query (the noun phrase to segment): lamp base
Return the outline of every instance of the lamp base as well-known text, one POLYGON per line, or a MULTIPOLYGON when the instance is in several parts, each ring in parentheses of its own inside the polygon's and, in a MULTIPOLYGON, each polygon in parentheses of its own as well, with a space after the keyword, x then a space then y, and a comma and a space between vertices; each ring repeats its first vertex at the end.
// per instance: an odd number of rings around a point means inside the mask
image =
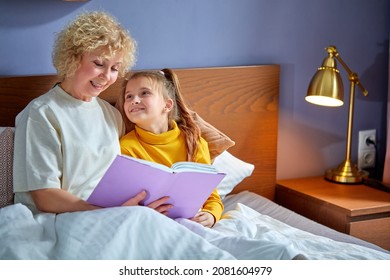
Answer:
POLYGON ((364 179, 368 178, 369 173, 367 171, 361 170, 354 164, 349 160, 345 160, 344 162, 340 164, 337 168, 327 170, 325 173, 325 178, 330 181, 339 183, 352 184, 357 184, 362 183, 364 179))

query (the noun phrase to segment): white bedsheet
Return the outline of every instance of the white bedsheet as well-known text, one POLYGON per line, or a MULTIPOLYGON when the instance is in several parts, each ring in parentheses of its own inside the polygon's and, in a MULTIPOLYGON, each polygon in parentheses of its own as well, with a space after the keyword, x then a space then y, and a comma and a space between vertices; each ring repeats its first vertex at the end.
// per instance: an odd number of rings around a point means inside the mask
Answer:
MULTIPOLYGON (((212 243, 230 252, 241 259, 250 258, 261 254, 257 249, 266 249, 268 244, 282 244, 284 248, 292 252, 303 254, 309 259, 325 260, 329 259, 333 260, 342 259, 352 260, 357 259, 363 260, 368 259, 390 259, 390 254, 369 248, 354 244, 342 242, 338 242, 328 238, 312 234, 307 232, 290 226, 266 215, 263 215, 249 207, 240 203, 236 203, 235 209, 228 210, 224 215, 220 222, 217 223, 212 230, 200 226, 187 220, 181 220, 180 222, 212 243), (226 244, 228 240, 232 240, 233 245, 235 241, 244 249, 240 252, 234 252, 230 246, 226 244), (259 246, 259 242, 262 242, 263 246, 259 246)), ((273 254, 276 247, 272 246, 273 254)), ((274 259, 279 259, 276 254, 274 259)))
POLYGON ((312 259, 390 259, 390 255, 374 250, 351 244, 337 243, 322 237, 315 236, 281 223, 238 202, 235 207, 226 212, 223 219, 217 223, 213 229, 208 229, 188 220, 182 219, 175 221, 144 207, 122 207, 56 215, 52 214, 40 214, 33 216, 27 208, 20 204, 13 205, 0 209, 0 259, 190 259, 292 259, 298 252, 312 259))
POLYGON ((33 216, 28 208, 20 204, 16 204, 0 209, 0 259, 134 259, 235 259, 230 254, 217 248, 194 233, 188 230, 173 220, 145 207, 130 207, 110 208, 98 210, 62 214, 58 215, 50 214, 40 214, 33 216))
POLYGON ((326 237, 336 241, 350 243, 359 245, 380 251, 390 253, 390 252, 374 244, 344 233, 339 232, 300 215, 264 197, 249 191, 243 191, 239 193, 227 196, 223 201, 225 206, 225 210, 228 211, 235 208, 238 202, 239 203, 246 205, 260 213, 271 217, 286 224, 304 231, 309 232, 315 235, 326 237))

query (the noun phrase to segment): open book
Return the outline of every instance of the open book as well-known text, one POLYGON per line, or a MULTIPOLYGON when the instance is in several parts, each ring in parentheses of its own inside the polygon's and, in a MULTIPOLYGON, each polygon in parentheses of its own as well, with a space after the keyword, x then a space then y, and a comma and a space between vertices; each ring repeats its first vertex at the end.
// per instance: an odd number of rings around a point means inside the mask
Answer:
POLYGON ((226 174, 218 172, 212 165, 192 162, 180 162, 176 163, 170 168, 164 165, 123 155, 118 155, 114 160, 90 196, 87 200, 90 204, 96 205, 102 207, 110 207, 119 206, 143 190, 147 191, 147 197, 141 204, 146 205, 162 197, 167 196, 171 197, 168 203, 174 205, 169 211, 168 216, 172 218, 191 218, 196 214, 213 191, 222 180, 226 174))

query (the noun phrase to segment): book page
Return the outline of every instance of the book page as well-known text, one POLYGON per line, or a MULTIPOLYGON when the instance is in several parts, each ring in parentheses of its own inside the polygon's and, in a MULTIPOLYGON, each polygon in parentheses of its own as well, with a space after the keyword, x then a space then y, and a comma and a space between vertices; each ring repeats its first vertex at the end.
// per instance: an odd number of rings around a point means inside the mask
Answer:
POLYGON ((208 164, 192 162, 176 162, 171 167, 174 172, 193 172, 212 173, 218 173, 214 166, 208 164))
POLYGON ((213 165, 208 164, 192 162, 182 161, 184 162, 177 162, 172 165, 171 168, 159 163, 153 162, 147 160, 131 157, 124 155, 120 155, 128 159, 133 160, 146 165, 165 171, 169 173, 190 172, 195 172, 210 173, 214 174, 218 173, 218 172, 213 165))

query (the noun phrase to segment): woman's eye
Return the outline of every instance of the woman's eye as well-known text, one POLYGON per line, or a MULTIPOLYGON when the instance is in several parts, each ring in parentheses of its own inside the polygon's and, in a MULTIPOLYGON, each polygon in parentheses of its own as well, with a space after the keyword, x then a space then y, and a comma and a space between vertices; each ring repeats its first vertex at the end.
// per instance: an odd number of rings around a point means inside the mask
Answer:
POLYGON ((117 72, 119 71, 119 67, 114 67, 113 66, 112 71, 117 72))
POLYGON ((98 61, 94 61, 94 64, 99 67, 102 67, 104 65, 102 63, 98 61))

